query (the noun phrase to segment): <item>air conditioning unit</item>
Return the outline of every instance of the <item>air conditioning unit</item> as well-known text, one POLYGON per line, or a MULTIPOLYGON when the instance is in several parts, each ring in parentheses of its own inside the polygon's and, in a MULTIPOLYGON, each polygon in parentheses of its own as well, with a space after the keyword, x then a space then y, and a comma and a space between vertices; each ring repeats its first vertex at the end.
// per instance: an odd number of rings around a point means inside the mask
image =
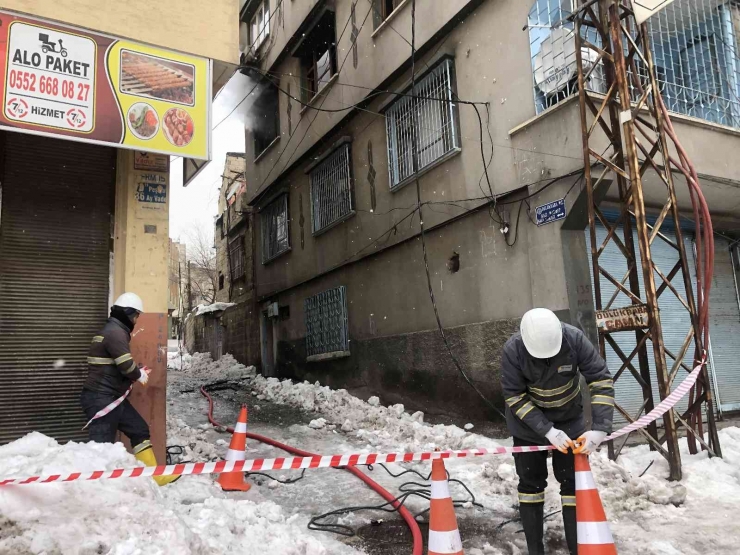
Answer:
POLYGON ((267 312, 268 317, 272 318, 276 318, 279 317, 279 306, 277 302, 273 302, 268 305, 267 312))

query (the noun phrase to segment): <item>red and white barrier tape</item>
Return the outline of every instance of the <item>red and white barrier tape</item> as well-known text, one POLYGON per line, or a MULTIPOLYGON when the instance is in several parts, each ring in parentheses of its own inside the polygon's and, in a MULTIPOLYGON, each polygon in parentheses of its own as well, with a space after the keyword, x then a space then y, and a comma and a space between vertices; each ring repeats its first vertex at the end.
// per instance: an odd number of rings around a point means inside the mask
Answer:
MULTIPOLYGON (((431 460, 554 450, 553 446, 523 446, 521 447, 499 447, 491 449, 476 449, 413 453, 365 454, 301 457, 292 457, 235 461, 224 461, 209 463, 194 463, 152 467, 141 467, 82 473, 60 474, 40 476, 0 478, 0 486, 38 484, 44 483, 123 478, 146 476, 193 475, 233 472, 246 472, 272 470, 324 468, 372 464, 426 461, 431 460)), ((695 384, 702 367, 701 365, 693 370, 680 386, 650 413, 608 437, 607 441, 620 437, 644 427, 661 417, 678 403, 695 384)))
POLYGON ((107 406, 96 413, 87 423, 81 430, 85 430, 93 421, 106 415, 113 411, 116 408, 126 399, 131 392, 133 388, 133 383, 126 392, 120 397, 111 403, 107 406))

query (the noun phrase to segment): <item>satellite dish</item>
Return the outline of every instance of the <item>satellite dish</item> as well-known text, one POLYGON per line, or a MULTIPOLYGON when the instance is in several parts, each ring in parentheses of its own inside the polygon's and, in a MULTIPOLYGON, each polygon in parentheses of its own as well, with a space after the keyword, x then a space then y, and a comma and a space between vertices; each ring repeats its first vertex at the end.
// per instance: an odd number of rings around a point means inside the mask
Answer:
MULTIPOLYGON (((534 79, 536 85, 541 92, 547 96, 553 95, 565 89, 570 81, 577 75, 576 43, 574 30, 560 27, 551 31, 550 35, 541 43, 539 52, 535 57, 534 79)), ((582 48, 582 54, 586 72, 591 66, 596 60, 596 54, 588 48, 582 48)))

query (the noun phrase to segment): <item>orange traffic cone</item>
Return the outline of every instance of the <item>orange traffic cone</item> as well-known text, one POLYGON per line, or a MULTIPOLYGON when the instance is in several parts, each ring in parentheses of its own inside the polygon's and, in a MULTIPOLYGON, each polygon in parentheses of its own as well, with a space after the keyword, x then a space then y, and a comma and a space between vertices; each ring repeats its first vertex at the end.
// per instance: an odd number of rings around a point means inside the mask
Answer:
POLYGON ((578 544, 578 555, 617 555, 617 551, 604 510, 591 470, 587 455, 575 455, 576 495, 576 512, 578 544))
POLYGON ((463 555, 462 544, 455 515, 453 503, 449 490, 446 470, 442 459, 434 459, 432 465, 430 512, 428 548, 428 555, 463 555))
MULTIPOLYGON (((230 461, 241 461, 246 459, 247 406, 242 405, 237 424, 235 428, 225 460, 230 461)), ((217 481, 224 491, 240 491, 245 492, 252 488, 250 484, 246 483, 243 472, 225 472, 220 475, 217 481)))

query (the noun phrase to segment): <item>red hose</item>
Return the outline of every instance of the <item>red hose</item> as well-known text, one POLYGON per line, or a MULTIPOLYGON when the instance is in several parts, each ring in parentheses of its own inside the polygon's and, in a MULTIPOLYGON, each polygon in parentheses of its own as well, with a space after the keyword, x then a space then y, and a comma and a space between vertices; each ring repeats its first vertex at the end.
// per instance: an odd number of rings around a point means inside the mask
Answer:
MULTIPOLYGON (((380 485, 354 466, 348 466, 343 468, 357 477, 387 501, 392 502, 394 506, 405 521, 411 531, 413 539, 413 555, 422 555, 423 547, 423 543, 421 531, 414 517, 399 501, 395 501, 394 496, 380 485)), ((312 457, 317 455, 282 443, 268 437, 247 432, 246 437, 273 446, 297 456, 306 457, 312 457)), ((200 390, 209 402, 208 419, 213 426, 219 427, 223 427, 220 423, 216 422, 213 418, 213 399, 207 392, 204 385, 200 390)), ((233 427, 225 427, 229 433, 234 433, 233 427)))

